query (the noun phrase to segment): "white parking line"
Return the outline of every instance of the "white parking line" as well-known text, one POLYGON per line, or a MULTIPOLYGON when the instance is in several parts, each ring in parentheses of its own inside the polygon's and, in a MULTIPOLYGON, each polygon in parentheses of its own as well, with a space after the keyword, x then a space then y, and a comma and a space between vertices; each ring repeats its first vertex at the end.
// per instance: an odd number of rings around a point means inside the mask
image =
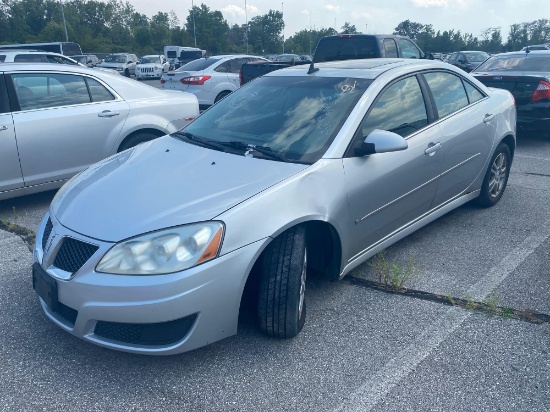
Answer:
MULTIPOLYGON (((370 410, 405 377, 411 373, 417 366, 470 316, 472 312, 456 307, 451 307, 409 345, 396 356, 388 362, 369 379, 348 396, 333 412, 358 411, 365 412, 370 410)), ((468 296, 474 300, 481 301, 491 294, 508 276, 550 236, 550 220, 548 220, 529 236, 473 286, 468 291, 468 296)))

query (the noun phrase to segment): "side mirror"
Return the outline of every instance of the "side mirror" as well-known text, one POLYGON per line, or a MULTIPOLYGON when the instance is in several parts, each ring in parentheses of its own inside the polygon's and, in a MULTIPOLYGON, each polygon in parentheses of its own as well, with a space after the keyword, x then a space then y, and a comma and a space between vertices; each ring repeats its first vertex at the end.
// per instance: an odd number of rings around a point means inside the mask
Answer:
POLYGON ((434 55, 431 53, 425 53, 424 58, 425 59, 434 60, 434 55))
POLYGON ((408 147, 408 143, 403 137, 395 133, 379 129, 375 129, 367 136, 361 146, 356 151, 356 155, 360 156, 364 156, 377 153, 385 153, 406 150, 408 147))

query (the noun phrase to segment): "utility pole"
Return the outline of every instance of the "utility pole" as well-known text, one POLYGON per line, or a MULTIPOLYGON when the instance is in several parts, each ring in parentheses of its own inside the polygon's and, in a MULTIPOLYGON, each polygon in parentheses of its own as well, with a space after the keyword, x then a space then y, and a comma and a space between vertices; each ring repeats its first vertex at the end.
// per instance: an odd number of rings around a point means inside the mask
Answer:
POLYGON ((62 1, 63 0, 59 0, 61 8, 63 22, 65 34, 66 40, 66 42, 69 42, 68 38, 68 34, 66 24, 64 13, 64 9, 62 1))
POLYGON ((245 26, 246 32, 245 31, 246 45, 246 52, 248 55, 248 28, 247 11, 247 4, 246 0, 245 1, 245 22, 246 22, 245 26))
POLYGON ((196 36, 195 19, 194 6, 194 1, 192 0, 192 12, 193 26, 194 42, 194 46, 196 49, 197 45, 196 36))
POLYGON ((310 20, 309 40, 309 54, 311 57, 312 51, 312 36, 312 27, 311 10, 309 10, 310 20))
POLYGON ((284 19, 284 3, 282 3, 282 12, 283 26, 282 41, 283 39, 282 50, 283 55, 284 53, 284 42, 285 44, 284 35, 284 26, 285 28, 284 19))

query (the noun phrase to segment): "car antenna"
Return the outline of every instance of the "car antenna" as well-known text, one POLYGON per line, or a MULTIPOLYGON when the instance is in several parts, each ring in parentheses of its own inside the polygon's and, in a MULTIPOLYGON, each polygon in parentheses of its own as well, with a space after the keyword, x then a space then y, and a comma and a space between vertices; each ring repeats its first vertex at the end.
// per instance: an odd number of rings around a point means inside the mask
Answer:
POLYGON ((307 74, 311 74, 316 72, 320 70, 319 69, 314 67, 314 62, 312 61, 311 63, 308 71, 307 74))

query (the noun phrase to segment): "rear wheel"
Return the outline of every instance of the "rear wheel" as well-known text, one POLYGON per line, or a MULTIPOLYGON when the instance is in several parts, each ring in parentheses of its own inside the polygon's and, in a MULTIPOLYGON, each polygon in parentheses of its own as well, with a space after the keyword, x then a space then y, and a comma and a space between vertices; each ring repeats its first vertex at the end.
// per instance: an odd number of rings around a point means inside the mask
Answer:
POLYGON ((130 77, 130 73, 128 69, 125 69, 124 73, 125 77, 130 77))
POLYGON ((222 91, 224 92, 220 92, 215 99, 215 102, 213 103, 216 103, 231 93, 230 91, 222 91))
POLYGON ((118 150, 120 152, 135 146, 141 143, 149 141, 154 139, 158 137, 158 136, 152 133, 148 132, 140 132, 126 138, 121 144, 118 150))
POLYGON ((476 200, 477 204, 484 207, 490 207, 498 203, 503 194, 507 184, 512 160, 509 147, 505 143, 500 143, 492 157, 483 182, 479 196, 476 200))
POLYGON ((273 240, 263 254, 261 265, 258 312, 260 327, 264 333, 270 336, 281 338, 290 338, 296 336, 302 329, 305 323, 306 311, 305 291, 307 270, 306 232, 304 227, 298 226, 286 231, 273 240))

